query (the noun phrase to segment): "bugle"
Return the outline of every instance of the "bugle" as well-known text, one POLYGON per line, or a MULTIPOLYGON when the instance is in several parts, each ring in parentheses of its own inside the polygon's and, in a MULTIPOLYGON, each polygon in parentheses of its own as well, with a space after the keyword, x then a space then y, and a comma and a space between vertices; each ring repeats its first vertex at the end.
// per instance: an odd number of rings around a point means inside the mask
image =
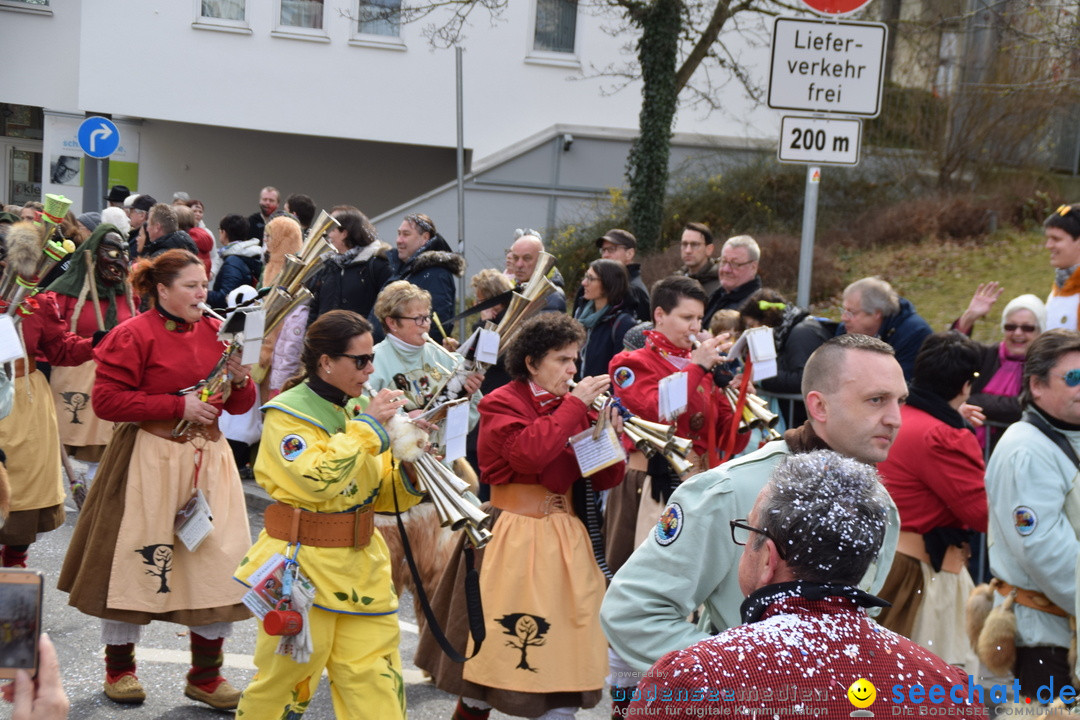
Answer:
MULTIPOLYGON (((659 453, 666 459, 676 473, 681 476, 693 468, 693 464, 688 459, 688 455, 692 452, 693 444, 691 440, 676 436, 674 426, 645 420, 630 412, 619 400, 606 393, 602 393, 593 402, 591 407, 599 412, 603 412, 608 407, 615 407, 623 419, 623 431, 634 443, 638 450, 650 458, 659 453)), ((571 380, 569 384, 571 389, 577 385, 571 380)))

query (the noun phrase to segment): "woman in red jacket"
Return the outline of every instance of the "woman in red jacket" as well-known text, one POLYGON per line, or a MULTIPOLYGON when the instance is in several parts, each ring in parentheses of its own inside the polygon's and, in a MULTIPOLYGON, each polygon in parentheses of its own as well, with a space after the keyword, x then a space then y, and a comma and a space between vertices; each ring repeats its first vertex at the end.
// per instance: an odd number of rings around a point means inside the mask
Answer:
POLYGON ((93 355, 98 364, 93 399, 94 410, 102 419, 121 422, 110 442, 71 541, 58 586, 71 594, 69 603, 86 614, 102 618, 102 639, 106 647, 105 694, 118 703, 140 703, 146 695, 135 674, 135 646, 143 626, 156 618, 190 627, 192 662, 184 695, 219 709, 235 709, 240 693, 220 676, 223 639, 231 634, 232 622, 251 617, 240 601, 245 589, 232 580, 232 573, 251 544, 241 483, 229 448, 216 423, 222 409, 238 415, 251 407, 255 398, 254 385, 234 355, 224 368, 228 375, 223 392, 205 397, 198 386, 214 371, 226 347, 218 338, 219 321, 203 316, 199 306, 208 297, 205 265, 191 252, 174 249, 137 263, 130 277, 133 291, 149 299, 151 309, 117 326, 101 343, 93 355), (213 525, 207 534, 178 533, 192 508, 190 503, 200 497, 208 506, 213 525), (181 419, 189 424, 184 432, 173 435, 181 419))
MULTIPOLYGON (((575 504, 575 490, 585 486, 569 437, 590 428, 596 416, 589 406, 610 385, 606 375, 583 378, 572 391, 569 386, 584 337, 582 325, 561 313, 543 313, 529 321, 505 353, 506 368, 514 380, 482 399, 478 452, 482 482, 491 486, 491 504, 494 508, 493 539, 483 552, 480 582, 488 641, 464 667, 440 656, 428 630, 423 634, 415 663, 431 672, 439 688, 462 696, 455 717, 486 718, 491 708, 522 717, 572 716, 575 709, 599 703, 607 670, 606 643, 599 625, 599 609, 606 583, 595 558, 602 550, 593 546, 582 518, 592 498, 575 504)), ((463 570, 459 563, 443 575, 435 600, 450 623, 450 634, 464 625, 465 611, 455 606, 463 600, 456 592, 463 570)), ((603 490, 619 484, 625 471, 622 460, 590 476, 592 489, 603 490)), ((617 413, 611 411, 614 428, 622 432, 617 413)))

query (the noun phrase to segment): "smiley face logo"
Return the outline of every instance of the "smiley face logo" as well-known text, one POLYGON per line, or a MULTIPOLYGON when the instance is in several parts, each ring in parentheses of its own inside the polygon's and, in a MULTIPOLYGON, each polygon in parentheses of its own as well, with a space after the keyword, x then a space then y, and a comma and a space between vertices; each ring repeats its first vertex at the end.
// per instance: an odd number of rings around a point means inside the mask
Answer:
POLYGON ((850 702, 857 708, 864 709, 870 706, 876 699, 876 689, 870 681, 864 678, 859 678, 848 688, 847 695, 850 702))

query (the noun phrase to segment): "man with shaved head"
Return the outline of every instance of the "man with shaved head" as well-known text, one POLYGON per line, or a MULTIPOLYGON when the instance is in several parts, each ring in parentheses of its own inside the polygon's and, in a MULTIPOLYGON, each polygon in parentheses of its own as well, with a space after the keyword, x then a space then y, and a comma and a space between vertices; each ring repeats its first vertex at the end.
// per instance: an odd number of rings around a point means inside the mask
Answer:
MULTIPOLYGON (((534 230, 517 230, 516 238, 510 249, 507 259, 507 266, 513 273, 518 288, 528 282, 544 250, 544 245, 540 234, 534 230)), ((556 286, 557 291, 549 296, 542 311, 567 312, 563 278, 558 269, 553 267, 546 277, 556 286)))
MULTIPOLYGON (((788 456, 827 448, 870 465, 885 460, 900 427, 900 407, 909 392, 891 347, 879 339, 849 334, 830 339, 811 355, 803 371, 802 390, 809 420, 763 448, 690 478, 674 491, 655 529, 616 574, 606 594, 600 618, 613 652, 611 660, 613 704, 629 704, 629 693, 647 669, 664 654, 687 647, 718 631, 741 624, 740 607, 744 598, 738 583, 738 550, 730 543, 728 519, 748 517, 761 490, 777 466, 788 456), (686 620, 702 604, 706 612, 697 627, 686 620), (702 562, 702 552, 708 550, 708 562, 702 562)), ((880 589, 889 571, 899 532, 899 518, 890 500, 888 528, 881 548, 859 585, 871 594, 880 589)))

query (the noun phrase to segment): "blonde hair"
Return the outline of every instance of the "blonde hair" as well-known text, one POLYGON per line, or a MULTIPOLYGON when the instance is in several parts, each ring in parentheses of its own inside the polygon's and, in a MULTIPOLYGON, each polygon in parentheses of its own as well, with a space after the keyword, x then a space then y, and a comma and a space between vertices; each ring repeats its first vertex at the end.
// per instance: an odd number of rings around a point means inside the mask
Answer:
POLYGON ((714 313, 710 321, 709 331, 714 336, 718 335, 723 332, 729 332, 735 335, 742 331, 742 322, 740 313, 732 309, 721 309, 714 313))
POLYGON ((264 245, 268 253, 268 257, 263 273, 262 286, 270 286, 275 281, 283 268, 286 254, 298 254, 302 246, 301 228, 297 220, 289 216, 282 215, 272 218, 265 226, 264 231, 265 241, 264 245))
POLYGON ((404 280, 388 283, 377 296, 374 306, 374 314, 385 330, 389 333, 389 328, 386 321, 388 317, 393 317, 406 305, 414 301, 422 301, 431 307, 431 296, 429 292, 404 280))
POLYGON ((513 283, 507 275, 495 269, 483 269, 472 277, 470 283, 478 302, 498 296, 513 288, 513 283))

